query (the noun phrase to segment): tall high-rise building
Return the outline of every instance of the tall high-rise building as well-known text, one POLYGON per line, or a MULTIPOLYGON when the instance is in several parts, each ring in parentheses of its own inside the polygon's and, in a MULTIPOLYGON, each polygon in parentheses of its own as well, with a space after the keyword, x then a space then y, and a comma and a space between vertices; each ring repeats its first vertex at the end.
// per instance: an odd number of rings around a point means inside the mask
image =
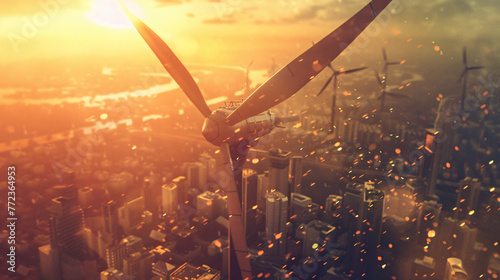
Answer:
POLYGON ((143 182, 142 191, 142 195, 144 199, 144 202, 145 210, 149 211, 153 216, 154 221, 157 222, 158 220, 159 215, 158 204, 159 203, 158 198, 158 192, 156 187, 155 186, 156 180, 148 178, 145 178, 143 182))
POLYGON ((119 230, 118 219, 118 207, 116 201, 112 200, 109 200, 102 205, 103 219, 103 223, 104 233, 108 235, 114 240, 118 237, 119 230))
POLYGON ((462 264, 462 260, 458 258, 455 258, 451 257, 453 258, 448 258, 446 263, 445 274, 443 280, 468 280, 469 278, 467 273, 462 264))
POLYGON ((382 217, 384 205, 384 195, 383 191, 376 189, 369 183, 347 188, 343 199, 343 216, 346 223, 345 225, 348 230, 348 243, 353 249, 348 251, 351 269, 356 274, 361 275, 365 273, 372 278, 375 270, 370 264, 376 264, 377 248, 380 242, 382 223, 382 217))
POLYGON ((206 174, 207 181, 214 182, 216 182, 217 179, 216 174, 216 160, 209 155, 208 153, 204 152, 199 157, 200 162, 206 167, 207 176, 206 174))
POLYGON ((472 179, 469 176, 460 182, 460 187, 454 213, 454 218, 458 220, 470 220, 472 215, 479 209, 477 207, 481 185, 480 181, 476 178, 472 179))
POLYGON ((325 207, 325 213, 324 220, 331 225, 336 226, 340 226, 341 216, 342 196, 334 195, 330 195, 326 198, 325 207))
POLYGON ((266 248, 267 255, 285 256, 286 252, 287 230, 286 226, 288 209, 288 197, 278 191, 274 191, 266 194, 266 237, 267 241, 266 248))
POLYGON ((296 226, 303 224, 307 224, 318 217, 319 207, 317 204, 313 203, 311 198, 307 196, 297 193, 291 193, 291 206, 292 210, 291 213, 293 218, 292 220, 296 226))
POLYGON ((177 191, 178 195, 179 203, 183 203, 187 201, 188 199, 187 181, 186 177, 182 176, 180 176, 173 179, 172 182, 174 184, 177 186, 177 191))
POLYGON ((257 177, 257 196, 259 204, 259 206, 264 206, 265 204, 265 195, 270 191, 269 184, 269 171, 265 171, 264 174, 258 174, 257 177))
POLYGON ((69 199, 76 199, 77 197, 77 190, 75 185, 73 184, 69 184, 65 185, 60 185, 54 186, 55 193, 55 197, 61 197, 59 196, 65 197, 69 199))
POLYGON ((93 203, 94 199, 94 192, 92 187, 86 186, 87 187, 80 188, 78 191, 78 203, 81 207, 85 208, 89 206, 93 203))
POLYGON ((57 248, 49 244, 42 246, 38 247, 40 264, 41 275, 43 279, 48 279, 59 280, 61 279, 60 264, 60 256, 57 248))
POLYGON ((143 220, 144 208, 144 198, 141 196, 125 203, 123 206, 118 209, 118 215, 119 223, 123 229, 126 234, 135 228, 136 228, 141 224, 143 220))
MULTIPOLYGON (((438 173, 440 164, 444 156, 443 151, 443 147, 448 146, 438 141, 441 135, 445 135, 440 131, 435 129, 426 129, 425 132, 423 142, 424 140, 424 145, 419 148, 422 153, 422 155, 416 158, 410 160, 419 160, 419 168, 418 175, 419 179, 426 182, 427 186, 426 195, 430 197, 435 195, 434 192, 438 173)), ((445 134, 448 136, 451 134, 445 134)), ((453 143, 453 147, 455 146, 453 143)))
POLYGON ((305 233, 303 242, 303 257, 309 256, 313 256, 315 250, 322 247, 326 240, 330 238, 334 238, 334 232, 335 228, 329 224, 318 220, 313 220, 305 226, 305 233))
POLYGON ((162 187, 162 212, 165 213, 169 214, 173 213, 177 210, 179 201, 178 196, 178 187, 175 183, 172 183, 168 184, 164 184, 162 187))
POLYGON ((271 149, 269 152, 270 170, 269 179, 270 189, 274 189, 288 197, 290 197, 291 191, 289 187, 289 169, 291 154, 291 152, 287 151, 283 151, 280 149, 271 149))
POLYGON ((256 223, 257 211, 258 204, 257 203, 257 195, 258 181, 257 172, 251 169, 243 169, 242 174, 242 212, 244 228, 244 231, 248 239, 248 235, 256 235, 257 233, 256 223))
POLYGON ((77 206, 75 197, 65 197, 61 196, 52 200, 50 221, 51 231, 51 243, 61 251, 59 252, 66 254, 74 259, 83 260, 84 243, 83 228, 83 211, 77 206))
POLYGON ((303 174, 302 171, 302 165, 303 157, 301 156, 293 156, 291 162, 291 192, 294 193, 301 193, 301 186, 303 174))
POLYGON ((123 260, 127 255, 127 242, 126 242, 122 240, 122 241, 113 245, 108 246, 106 249, 106 261, 108 268, 116 268, 121 270, 123 266, 123 260))
POLYGON ((125 258, 123 260, 123 270, 124 274, 130 277, 137 279, 150 279, 152 275, 152 270, 153 254, 148 252, 147 250, 141 250, 141 251, 130 254, 125 258))
POLYGON ((417 237, 417 241, 420 246, 428 246, 428 250, 433 250, 436 243, 434 241, 436 238, 438 227, 439 218, 441 213, 442 204, 438 204, 436 201, 430 200, 432 201, 425 201, 419 205, 418 212, 416 230, 417 237))
POLYGON ((464 263, 468 264, 473 255, 478 232, 477 228, 468 225, 466 221, 459 221, 452 218, 447 218, 440 223, 438 239, 438 250, 437 254, 441 257, 440 263, 442 264, 445 259, 451 257, 459 257, 464 263))
POLYGON ((207 181, 207 168, 203 163, 199 162, 195 162, 193 163, 189 163, 187 167, 187 188, 190 189, 195 188, 201 191, 204 191, 207 181))
POLYGON ((210 220, 217 218, 216 216, 218 215, 217 210, 217 206, 219 197, 218 194, 209 191, 205 191, 197 196, 196 204, 199 215, 203 216, 210 220))

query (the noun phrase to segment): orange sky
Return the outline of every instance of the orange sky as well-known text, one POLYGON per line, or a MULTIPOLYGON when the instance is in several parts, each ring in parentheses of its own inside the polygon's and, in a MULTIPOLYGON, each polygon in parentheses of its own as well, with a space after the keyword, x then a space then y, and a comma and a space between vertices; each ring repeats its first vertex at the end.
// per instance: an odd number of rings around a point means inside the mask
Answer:
MULTIPOLYGON (((289 60, 307 48, 312 40, 318 40, 351 15, 365 3, 337 5, 346 8, 327 23, 323 20, 313 18, 325 16, 308 5, 317 1, 305 1, 300 5, 288 0, 274 2, 229 0, 218 1, 132 0, 124 0, 126 6, 160 35, 181 59, 187 63, 225 63, 244 64, 258 56, 267 56, 265 63, 269 63, 272 56, 279 55, 280 59, 289 60)), ((20 4, 1 4, 0 23, 2 30, 0 34, 1 46, 0 60, 7 63, 20 61, 69 57, 80 57, 84 61, 102 56, 114 61, 153 59, 144 43, 125 16, 117 0, 43 0, 39 1, 23 1, 24 5, 20 4)))
MULTIPOLYGON (((270 67, 272 57, 276 57, 277 64, 282 66, 334 29, 369 2, 368 0, 280 0, 276 1, 260 0, 124 0, 126 6, 161 36, 185 64, 196 63, 246 65, 253 60, 254 69, 261 69, 270 67)), ((66 63, 104 67, 116 65, 155 65, 156 59, 137 32, 132 29, 115 27, 131 27, 116 0, 25 0, 21 1, 1 1, 0 6, 0 66, 13 64, 22 69, 37 63, 48 63, 66 63)), ((480 48, 479 54, 495 54, 496 40, 492 42, 500 27, 487 19, 496 19, 496 15, 490 11, 499 4, 492 0, 484 0, 481 4, 467 0, 451 0, 419 1, 393 0, 392 19, 379 33, 370 38, 370 43, 350 66, 346 64, 341 55, 335 62, 337 67, 357 66, 361 63, 368 65, 380 62, 380 49, 385 45, 397 56, 410 56, 417 50, 416 46, 422 43, 425 56, 435 55, 435 45, 439 45, 446 58, 451 59, 460 54, 463 46, 480 48)))

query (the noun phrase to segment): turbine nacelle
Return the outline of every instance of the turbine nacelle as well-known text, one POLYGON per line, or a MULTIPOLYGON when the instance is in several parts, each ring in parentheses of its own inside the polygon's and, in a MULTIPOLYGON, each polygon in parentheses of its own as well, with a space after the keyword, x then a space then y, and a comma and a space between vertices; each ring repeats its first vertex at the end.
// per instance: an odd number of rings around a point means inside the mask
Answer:
POLYGON ((222 107, 212 112, 212 114, 205 119, 202 129, 202 133, 206 140, 216 146, 219 146, 224 143, 228 143, 230 146, 236 144, 245 140, 248 143, 257 141, 259 137, 261 137, 271 132, 276 127, 276 118, 274 113, 268 110, 257 115, 246 119, 232 126, 227 123, 227 116, 231 114, 237 107, 222 107))

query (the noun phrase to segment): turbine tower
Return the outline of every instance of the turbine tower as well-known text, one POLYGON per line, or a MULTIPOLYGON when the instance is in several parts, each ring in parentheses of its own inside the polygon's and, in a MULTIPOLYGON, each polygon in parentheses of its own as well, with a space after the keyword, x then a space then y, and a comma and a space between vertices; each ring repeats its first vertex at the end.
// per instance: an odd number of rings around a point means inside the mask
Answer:
POLYGON ((364 67, 347 70, 342 69, 340 70, 335 70, 330 63, 328 66, 333 72, 332 74, 322 88, 317 95, 317 97, 319 97, 327 87, 333 79, 333 93, 332 102, 331 123, 331 129, 333 133, 335 122, 336 100, 337 90, 337 76, 345 74, 349 74, 366 69, 368 67, 364 67))
POLYGON ((467 84, 468 76, 468 72, 474 70, 482 69, 485 67, 481 66, 468 66, 466 48, 464 47, 462 52, 463 58, 464 69, 460 77, 457 82, 463 81, 461 103, 462 114, 464 114, 464 105, 466 96, 467 84))
POLYGON ((242 166, 245 161, 249 148, 257 143, 259 138, 271 132, 279 120, 270 109, 292 96, 335 59, 376 17, 392 0, 373 0, 343 24, 296 58, 276 73, 257 89, 241 104, 234 104, 211 111, 202 95, 200 90, 189 72, 163 40, 145 24, 126 9, 128 16, 139 33, 178 85, 205 118, 201 132, 207 141, 220 148, 222 173, 218 171, 220 188, 227 194, 228 200, 229 231, 231 255, 234 255, 237 261, 229 261, 229 275, 234 279, 253 279, 244 230, 241 203, 241 192, 235 182, 235 177, 241 176, 242 166))

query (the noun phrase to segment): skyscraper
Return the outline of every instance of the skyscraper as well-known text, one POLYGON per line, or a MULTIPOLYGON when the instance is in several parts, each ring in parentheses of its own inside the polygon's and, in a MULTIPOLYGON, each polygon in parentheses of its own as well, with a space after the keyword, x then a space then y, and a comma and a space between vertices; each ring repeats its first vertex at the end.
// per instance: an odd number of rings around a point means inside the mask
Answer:
POLYGON ((270 189, 274 189, 288 197, 290 197, 291 192, 289 186, 289 168, 290 162, 291 152, 287 151, 283 151, 280 149, 271 149, 269 152, 270 168, 269 183, 270 189))
POLYGON ((325 207, 325 214, 324 218, 325 222, 326 222, 334 226, 336 226, 340 225, 341 213, 342 200, 342 196, 334 195, 330 195, 326 198, 325 207))
POLYGON ((286 252, 287 231, 286 229, 288 206, 288 197, 277 191, 267 193, 266 198, 266 240, 267 238, 266 251, 268 255, 285 256, 286 252))
POLYGON ((215 193, 209 191, 205 191, 197 196, 196 204, 197 206, 198 214, 203 216, 210 220, 215 219, 217 214, 217 207, 219 196, 215 193))
POLYGON ((84 243, 83 228, 83 212, 76 204, 76 198, 66 197, 61 196, 52 200, 50 223, 51 229, 51 243, 60 250, 60 252, 79 260, 83 260, 84 243))
POLYGON ((426 248, 433 251, 435 242, 433 242, 436 238, 438 227, 439 218, 441 213, 442 204, 439 204, 435 201, 425 201, 419 205, 418 212, 416 230, 417 237, 417 241, 420 246, 429 246, 426 248))
POLYGON ((150 279, 152 274, 152 268, 153 254, 152 254, 145 250, 140 251, 136 252, 129 255, 123 259, 123 270, 124 274, 130 277, 137 279, 150 279))
POLYGON ((259 203, 260 201, 259 206, 265 207, 265 196, 270 189, 269 188, 269 171, 265 171, 264 174, 258 174, 257 177, 257 196, 259 203))
POLYGON ((180 176, 173 179, 172 182, 174 184, 177 186, 177 191, 178 195, 179 203, 183 203, 187 201, 188 199, 187 185, 187 181, 186 177, 182 176, 180 176))
POLYGON ((315 203, 313 203, 311 198, 307 196, 297 193, 292 193, 291 196, 292 203, 291 201, 292 215, 293 219, 292 220, 296 226, 303 224, 307 224, 311 221, 317 218, 319 210, 319 206, 315 203))
POLYGON ((343 199, 343 216, 345 220, 348 231, 348 243, 353 249, 348 251, 349 255, 351 269, 357 275, 361 275, 365 272, 369 277, 373 277, 375 269, 370 265, 375 263, 377 246, 380 244, 380 240, 382 224, 382 217, 384 205, 384 192, 375 188, 367 182, 363 185, 358 185, 354 187, 348 187, 343 199))
POLYGON ((458 220, 470 220, 472 215, 478 210, 477 207, 481 185, 480 181, 476 178, 472 179, 469 176, 460 182, 460 187, 454 213, 454 218, 458 220))
POLYGON ((126 242, 122 240, 122 241, 116 244, 110 246, 106 248, 106 261, 108 268, 116 268, 121 270, 123 266, 123 260, 127 255, 127 242, 126 242))
POLYGON ((104 228, 104 233, 109 235, 113 240, 117 238, 118 236, 119 229, 118 220, 118 209, 116 201, 112 200, 109 200, 102 205, 103 218, 104 222, 103 224, 104 228))
POLYGON ((118 213, 119 223, 122 227, 125 233, 127 234, 133 229, 137 227, 141 224, 143 220, 144 206, 144 199, 142 196, 127 202, 121 207, 118 209, 118 213))
POLYGON ((463 269, 462 260, 458 258, 448 258, 446 264, 444 280, 469 280, 468 275, 464 268, 463 269))
POLYGON ((242 174, 242 211, 244 227, 244 231, 248 239, 249 235, 257 234, 256 222, 257 208, 257 193, 258 181, 257 172, 251 169, 243 169, 242 174))
POLYGON ((334 234, 335 228, 327 223, 317 220, 313 220, 305 226, 305 234, 303 242, 303 257, 312 256, 315 250, 323 246, 327 239, 332 238, 334 234))
POLYGON ((162 212, 165 213, 170 214, 176 211, 178 206, 179 201, 178 198, 178 187, 175 183, 172 183, 168 184, 164 184, 162 187, 162 212))
POLYGON ((145 178, 143 183, 142 190, 142 195, 144 198, 145 209, 153 214, 153 218, 156 222, 157 221, 159 216, 158 205, 158 193, 155 182, 156 180, 152 180, 149 178, 145 178))
POLYGON ((209 154, 205 152, 201 154, 199 158, 200 162, 206 167, 207 177, 206 175, 207 181, 215 182, 217 178, 215 175, 216 175, 216 160, 209 155, 209 154))
POLYGON ((207 168, 203 163, 199 162, 195 162, 193 163, 189 163, 187 167, 187 188, 190 189, 195 188, 201 191, 205 191, 205 186, 207 182, 207 168))
POLYGON ((291 192, 294 193, 301 193, 302 173, 302 160, 303 160, 302 156, 294 156, 292 157, 291 166, 291 192))

